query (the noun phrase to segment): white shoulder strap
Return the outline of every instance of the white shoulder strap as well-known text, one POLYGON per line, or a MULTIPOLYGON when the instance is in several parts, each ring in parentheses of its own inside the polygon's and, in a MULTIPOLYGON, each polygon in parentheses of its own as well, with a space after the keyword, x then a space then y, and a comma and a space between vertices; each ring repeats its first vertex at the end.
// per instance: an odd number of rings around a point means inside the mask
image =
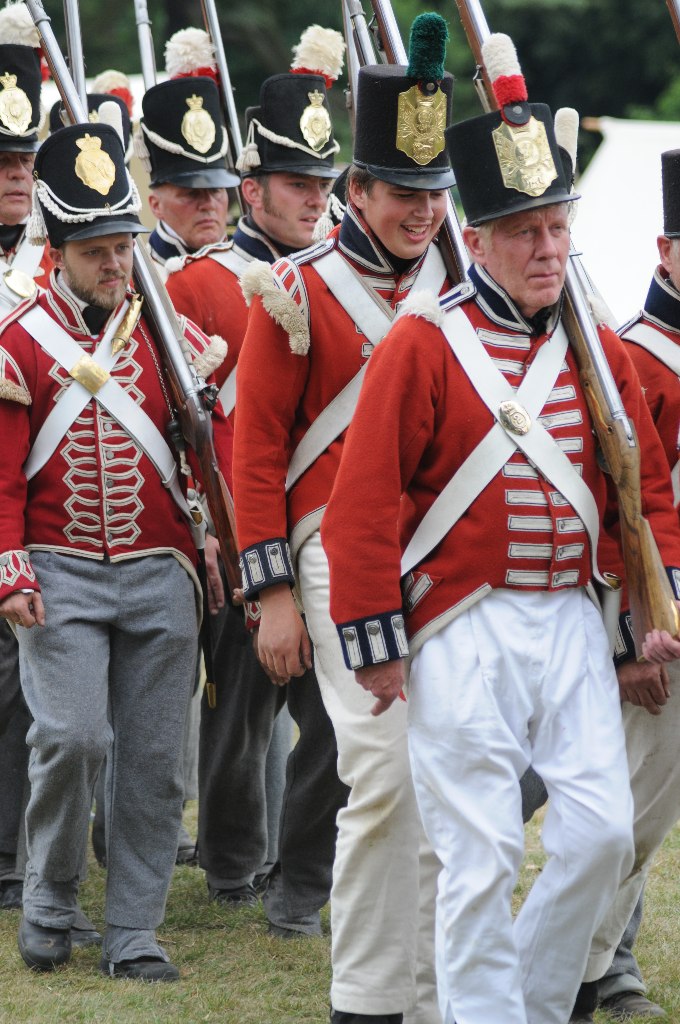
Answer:
POLYGON ((646 349, 673 372, 680 377, 680 345, 670 339, 660 331, 647 324, 637 323, 622 335, 623 340, 632 342, 646 349))
POLYGON ((537 418, 552 390, 564 360, 568 345, 567 336, 561 324, 539 351, 519 389, 515 392, 489 356, 464 312, 458 307, 447 314, 442 331, 474 387, 497 421, 483 440, 468 456, 430 508, 417 528, 402 557, 401 572, 403 576, 422 561, 453 527, 517 448, 523 450, 537 468, 567 499, 581 519, 590 538, 593 572, 602 583, 596 561, 599 532, 599 514, 592 494, 571 462, 537 418), (500 405, 507 401, 521 402, 532 420, 527 434, 520 435, 510 431, 500 420, 500 405))
POLYGON ((10 264, 0 259, 0 313, 12 310, 28 296, 18 293, 11 288, 12 272, 18 272, 33 280, 38 270, 44 250, 42 246, 31 244, 25 236, 10 264))
POLYGON ((233 273, 236 277, 240 279, 244 271, 249 265, 249 261, 236 252, 232 248, 225 251, 218 251, 209 253, 208 257, 233 273))
POLYGON ((226 416, 230 415, 235 406, 236 394, 236 382, 237 366, 235 366, 226 378, 219 391, 219 398, 223 407, 224 412, 226 416))
MULTIPOLYGON (((312 264, 339 303, 374 347, 383 339, 397 313, 369 288, 336 249, 312 264)), ((311 425, 291 456, 286 482, 286 491, 290 490, 299 478, 349 425, 355 410, 367 365, 367 361, 358 372, 320 414, 311 425)), ((446 279, 446 269, 437 246, 431 244, 411 290, 425 288, 438 295, 446 279)))

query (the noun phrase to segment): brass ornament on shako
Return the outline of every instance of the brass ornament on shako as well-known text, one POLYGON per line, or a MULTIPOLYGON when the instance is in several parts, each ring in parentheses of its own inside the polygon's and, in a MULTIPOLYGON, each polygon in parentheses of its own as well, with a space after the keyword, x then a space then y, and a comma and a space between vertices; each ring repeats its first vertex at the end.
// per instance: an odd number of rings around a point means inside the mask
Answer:
POLYGON ((332 136, 332 126, 329 114, 323 104, 324 96, 320 91, 315 90, 307 94, 311 104, 305 108, 300 119, 300 130, 305 140, 315 152, 320 152, 332 136))
POLYGON ((444 131, 446 126, 447 104, 446 96, 439 87, 431 96, 423 92, 417 84, 399 95, 398 104, 396 148, 408 156, 421 166, 428 164, 445 149, 444 131))
POLYGON ((98 137, 87 134, 82 138, 76 140, 76 145, 81 151, 75 161, 75 172, 79 179, 88 187, 106 197, 115 181, 116 171, 114 162, 106 151, 101 149, 102 140, 98 137))
POLYGON ((499 407, 499 421, 504 428, 514 434, 522 436, 528 433, 531 426, 531 418, 527 412, 521 404, 513 400, 509 400, 501 403, 499 407))
POLYGON ((98 110, 91 110, 88 115, 88 121, 91 123, 100 123, 100 118, 98 110))
POLYGON ((492 134, 504 185, 533 197, 541 196, 558 176, 543 123, 532 116, 525 125, 513 126, 503 122, 492 134))
POLYGON ((203 109, 203 98, 195 94, 185 100, 190 109, 184 115, 181 125, 181 133, 191 147, 201 154, 208 152, 214 143, 216 136, 216 125, 207 110, 203 109))
POLYGON ((0 119, 5 127, 14 133, 20 135, 24 134, 31 125, 32 117, 32 105, 27 95, 17 84, 17 76, 6 71, 0 78, 3 90, 0 94, 0 119))

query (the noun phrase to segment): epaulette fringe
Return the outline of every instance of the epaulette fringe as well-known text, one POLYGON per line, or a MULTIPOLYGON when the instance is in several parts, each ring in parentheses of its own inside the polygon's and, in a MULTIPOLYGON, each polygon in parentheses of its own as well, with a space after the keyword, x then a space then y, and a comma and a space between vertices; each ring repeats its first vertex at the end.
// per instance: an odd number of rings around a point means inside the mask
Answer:
POLYGON ((0 399, 3 399, 16 402, 23 405, 28 406, 33 402, 28 391, 14 382, 6 378, 0 378, 0 399))
POLYGON ((241 276, 241 287, 247 305, 250 306, 254 295, 259 295, 266 311, 273 320, 288 334, 291 351, 298 355, 306 355, 310 346, 310 338, 308 325, 304 316, 293 299, 276 285, 274 276, 270 265, 263 261, 253 260, 241 276))
POLYGON ((194 367, 199 375, 206 378, 218 368, 223 362, 227 354, 228 349, 228 345, 224 338, 218 335, 212 335, 210 338, 210 345, 201 353, 195 356, 193 362, 194 367))

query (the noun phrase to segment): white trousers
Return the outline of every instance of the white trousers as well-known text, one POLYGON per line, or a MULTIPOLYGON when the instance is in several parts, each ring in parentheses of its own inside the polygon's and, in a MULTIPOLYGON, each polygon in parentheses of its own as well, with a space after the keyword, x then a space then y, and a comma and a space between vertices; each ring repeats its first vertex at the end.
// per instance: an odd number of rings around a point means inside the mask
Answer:
POLYGON ((675 661, 666 666, 669 675, 671 696, 660 716, 652 716, 645 710, 627 703, 622 707, 634 808, 634 829, 635 859, 632 870, 622 883, 615 900, 594 936, 584 980, 599 980, 610 967, 619 943, 635 907, 649 871, 653 857, 669 831, 680 818, 680 763, 679 748, 680 726, 680 662, 675 661))
POLYGON ((426 840, 420 823, 411 776, 406 735, 406 704, 399 700, 382 717, 369 714, 375 698, 361 688, 344 663, 337 630, 330 617, 328 563, 317 532, 302 546, 298 559, 299 580, 309 633, 315 647, 315 667, 324 703, 333 724, 337 740, 339 777, 352 788, 347 805, 338 815, 338 833, 331 899, 333 976, 330 999, 334 1010, 372 1015, 404 1013, 405 1024, 442 1024, 437 1005, 434 965, 434 913, 436 878, 440 867, 426 840))
POLYGON ((427 835, 442 863, 438 892, 436 950, 440 1011, 447 1024, 567 1024, 584 971, 591 939, 632 863, 632 807, 617 685, 600 616, 581 589, 554 593, 496 590, 429 639, 413 660, 409 690, 409 741, 416 792, 427 835), (548 859, 513 925, 510 903, 524 849, 519 780, 530 762, 543 778, 550 796, 542 837, 548 859))

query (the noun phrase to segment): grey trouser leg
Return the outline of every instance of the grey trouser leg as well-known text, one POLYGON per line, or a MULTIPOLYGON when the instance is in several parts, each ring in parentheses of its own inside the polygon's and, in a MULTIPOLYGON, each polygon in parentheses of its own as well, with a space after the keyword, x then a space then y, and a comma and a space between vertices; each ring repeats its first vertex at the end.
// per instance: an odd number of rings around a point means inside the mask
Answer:
POLYGON ((7 726, 15 711, 22 704, 19 672, 19 658, 18 645, 14 634, 4 618, 0 618, 0 737, 7 726))
POLYGON ((337 834, 336 815, 347 802, 349 787, 340 781, 337 772, 337 748, 333 727, 322 700, 316 677, 312 671, 303 676, 292 680, 288 686, 288 707, 300 733, 298 741, 289 755, 286 772, 286 788, 281 814, 279 841, 280 873, 275 876, 272 889, 265 894, 264 903, 268 918, 274 924, 294 928, 296 921, 318 913, 329 899, 337 834))
POLYGON ((267 855, 261 870, 269 871, 278 859, 278 840, 281 811, 286 783, 286 764, 293 745, 293 721, 287 706, 286 704, 280 710, 275 720, 265 766, 265 790, 267 825, 267 855))
POLYGON ((274 686, 259 665, 252 648, 252 642, 239 610, 228 606, 210 622, 214 637, 213 656, 217 694, 216 708, 210 708, 204 692, 201 714, 199 750, 199 802, 198 835, 199 863, 206 873, 208 883, 216 889, 234 889, 251 882, 267 859, 267 811, 265 781, 265 765, 276 717, 286 698, 285 689, 274 686))
POLYGON ((611 966, 603 977, 598 983, 598 994, 600 999, 606 999, 620 992, 629 991, 644 993, 646 989, 638 964, 632 950, 642 921, 644 893, 643 888, 633 913, 617 949, 611 966))
POLYGON ((23 873, 17 863, 17 856, 20 835, 23 830, 23 814, 28 783, 27 771, 28 757, 28 749, 26 745, 26 736, 30 723, 30 716, 22 701, 10 718, 6 730, 0 737, 0 879, 18 881, 23 878, 23 873))
POLYGON ((289 709, 300 730, 300 737, 288 760, 279 832, 279 854, 288 891, 295 894, 291 905, 302 914, 318 910, 328 900, 335 842, 335 817, 339 806, 344 803, 346 790, 337 778, 337 754, 332 726, 322 703, 313 671, 291 682, 288 687, 274 687, 257 662, 241 613, 229 607, 224 614, 224 627, 215 647, 214 661, 218 675, 216 709, 209 709, 205 695, 202 711, 199 768, 199 860, 211 887, 229 889, 251 882, 267 858, 267 802, 265 788, 265 766, 276 716, 287 697, 289 709))
POLYGON ((44 926, 69 927, 72 919, 96 776, 108 751, 106 923, 134 929, 153 929, 161 922, 174 861, 182 804, 181 745, 196 656, 195 598, 191 579, 171 555, 153 556, 115 563, 104 563, 39 551, 32 558, 43 591, 47 626, 19 631, 22 683, 34 721, 29 731, 31 796, 27 812, 28 859, 24 897, 26 918, 44 926))

